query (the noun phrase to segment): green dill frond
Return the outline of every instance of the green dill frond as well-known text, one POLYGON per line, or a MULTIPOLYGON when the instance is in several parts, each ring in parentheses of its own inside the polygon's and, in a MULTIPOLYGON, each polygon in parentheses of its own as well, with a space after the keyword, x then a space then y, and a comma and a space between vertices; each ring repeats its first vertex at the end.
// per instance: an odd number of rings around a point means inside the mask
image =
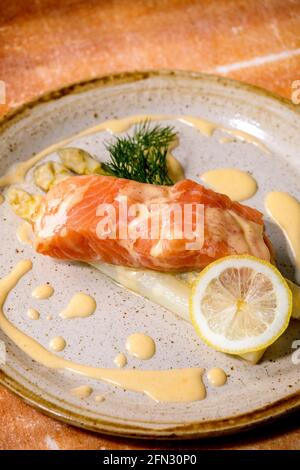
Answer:
POLYGON ((102 168, 107 174, 121 178, 129 179, 144 183, 160 185, 171 185, 174 183, 168 175, 167 164, 167 155, 169 146, 177 136, 172 127, 168 126, 164 127, 157 125, 151 128, 149 121, 145 121, 136 127, 133 136, 128 135, 114 138, 115 140, 106 144, 106 148, 110 155, 110 161, 102 164, 102 168))

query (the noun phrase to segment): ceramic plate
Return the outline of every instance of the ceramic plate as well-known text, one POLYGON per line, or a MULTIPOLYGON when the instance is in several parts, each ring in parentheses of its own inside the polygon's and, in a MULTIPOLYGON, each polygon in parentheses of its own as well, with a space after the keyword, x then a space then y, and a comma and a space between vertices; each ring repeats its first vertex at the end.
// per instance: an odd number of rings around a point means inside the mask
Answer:
MULTIPOLYGON (((227 385, 218 389, 207 386, 207 398, 202 401, 184 404, 157 403, 142 394, 127 392, 106 383, 83 379, 77 375, 48 369, 34 362, 23 353, 0 331, 0 339, 6 344, 6 364, 2 366, 1 381, 31 404, 66 422, 96 431, 137 437, 186 438, 220 434, 262 422, 294 408, 300 404, 300 381, 299 366, 292 361, 292 342, 300 337, 300 323, 292 322, 286 333, 268 350, 261 364, 254 366, 214 351, 201 343, 190 324, 178 319, 171 313, 115 284, 97 271, 86 265, 59 262, 34 254, 31 248, 20 244, 16 237, 16 229, 20 222, 5 202, 0 208, 1 227, 0 262, 0 276, 7 274, 19 259, 29 258, 33 259, 33 270, 25 276, 9 297, 5 307, 9 320, 48 348, 50 337, 61 335, 67 339, 67 348, 60 354, 66 358, 98 366, 113 367, 113 359, 119 351, 123 351, 126 337, 134 331, 144 331, 155 339, 158 351, 152 359, 141 364, 137 359, 130 359, 128 366, 149 369, 164 369, 194 366, 208 368, 220 366, 229 374, 227 385), (57 315, 77 291, 85 291, 95 297, 98 305, 96 313, 87 319, 63 320, 57 315), (55 295, 46 301, 34 301, 29 294, 34 287, 48 281, 55 287, 55 295), (71 395, 70 389, 83 384, 91 385, 95 392, 89 398, 82 400, 71 395), (33 321, 26 316, 27 307, 37 307, 41 312, 41 320, 33 321), (105 401, 96 404, 95 394, 105 395, 105 401)), ((252 173, 258 182, 259 190, 249 204, 262 210, 265 193, 272 190, 288 191, 299 198, 300 164, 299 158, 300 140, 299 110, 261 90, 229 80, 203 75, 183 73, 150 73, 117 76, 93 81, 56 92, 18 110, 1 122, 0 174, 4 173, 9 166, 84 128, 108 119, 137 114, 188 114, 218 122, 226 127, 243 130, 259 138, 272 152, 268 155, 252 144, 239 141, 220 144, 221 130, 208 139, 192 128, 172 121, 180 136, 180 146, 173 152, 184 166, 187 177, 199 181, 199 173, 215 167, 234 166, 252 173)), ((267 218, 267 230, 278 254, 281 268, 286 275, 293 276, 289 253, 282 235, 267 218)), ((75 140, 72 145, 82 147, 102 159, 106 157, 103 141, 110 137, 106 132, 75 140)), ((28 172, 26 185, 30 191, 32 184, 32 172, 28 172)))

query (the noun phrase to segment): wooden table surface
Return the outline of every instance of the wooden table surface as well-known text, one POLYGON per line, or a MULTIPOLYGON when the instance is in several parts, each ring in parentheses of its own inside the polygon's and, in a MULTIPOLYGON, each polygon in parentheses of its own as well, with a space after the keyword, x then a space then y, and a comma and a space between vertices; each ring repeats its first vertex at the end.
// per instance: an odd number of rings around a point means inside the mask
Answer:
MULTIPOLYGON (((0 79, 6 82, 7 99, 5 105, 0 105, 0 114, 5 114, 9 110, 45 92, 70 83, 120 71, 154 69, 183 69, 221 74, 258 85, 290 98, 292 81, 300 78, 300 0, 0 0, 0 79)), ((299 412, 263 429, 246 434, 213 440, 179 443, 166 443, 139 441, 97 435, 67 426, 45 416, 26 405, 18 398, 0 386, 0 449, 123 449, 140 448, 165 449, 300 449, 300 439, 299 412)))

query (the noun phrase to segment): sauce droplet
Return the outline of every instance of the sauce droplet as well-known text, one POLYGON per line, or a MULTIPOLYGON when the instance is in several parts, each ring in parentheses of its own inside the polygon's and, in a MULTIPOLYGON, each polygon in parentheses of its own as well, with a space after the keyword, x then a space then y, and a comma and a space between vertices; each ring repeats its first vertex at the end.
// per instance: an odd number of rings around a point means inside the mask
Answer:
POLYGON ((95 401, 99 403, 105 401, 105 397, 101 395, 97 395, 96 397, 95 395, 95 401))
POLYGON ((246 172, 232 168, 222 168, 220 169, 210 170, 201 175, 201 179, 216 191, 226 195, 234 201, 242 201, 251 198, 257 191, 257 184, 254 178, 246 172))
POLYGON ((126 345, 126 350, 133 356, 139 359, 146 360, 152 358, 155 353, 156 348, 154 340, 149 336, 145 334, 141 333, 136 333, 131 335, 127 338, 126 345))
POLYGON ((58 336, 53 338, 52 338, 49 344, 51 349, 56 352, 59 352, 65 349, 66 346, 66 342, 64 338, 60 336, 58 336))
POLYGON ((47 284, 46 284, 36 287, 32 293, 32 296, 37 299, 42 300, 48 299, 49 298, 53 295, 54 291, 53 287, 47 284))
POLYGON ((19 242, 28 245, 32 245, 33 243, 32 236, 33 238, 33 233, 32 226, 26 221, 18 227, 16 234, 19 242))
POLYGON ((211 368, 207 373, 207 377, 211 385, 218 387, 223 386, 227 381, 227 376, 223 369, 219 368, 211 368))
POLYGON ((72 395, 73 395, 79 398, 87 398, 92 394, 93 390, 90 386, 84 385, 72 389, 71 391, 72 395))
POLYGON ((114 362, 117 367, 122 368, 127 364, 127 359, 124 353, 120 353, 115 357, 114 362))
POLYGON ((95 312, 96 308, 96 302, 94 298, 84 293, 81 292, 73 296, 68 305, 59 315, 63 318, 76 318, 80 317, 84 318, 90 316, 95 312))
POLYGON ((295 262, 298 272, 298 280, 300 277, 299 273, 300 267, 300 202, 295 198, 286 192, 279 192, 275 191, 267 194, 265 201, 265 206, 268 213, 277 225, 282 229, 287 240, 292 250, 295 262))
POLYGON ((34 320, 38 320, 40 318, 40 314, 36 309, 30 308, 29 308, 27 312, 27 316, 31 319, 34 320))
POLYGON ((234 137, 224 136, 222 137, 220 137, 219 142, 222 144, 231 143, 235 142, 235 138, 234 137))

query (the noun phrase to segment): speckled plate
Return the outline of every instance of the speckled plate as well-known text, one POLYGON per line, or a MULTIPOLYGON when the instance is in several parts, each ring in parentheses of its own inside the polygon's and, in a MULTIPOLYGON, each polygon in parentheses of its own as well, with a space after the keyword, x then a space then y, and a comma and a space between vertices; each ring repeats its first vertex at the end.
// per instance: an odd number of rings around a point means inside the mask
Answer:
MULTIPOLYGON (((27 401, 47 413, 69 423, 96 431, 138 437, 173 438, 188 438, 215 435, 236 430, 268 420, 300 405, 300 366, 292 362, 292 342, 300 337, 300 323, 293 322, 280 340, 268 350, 261 364, 254 366, 214 351, 201 343, 191 326, 169 312, 118 286, 89 266, 59 262, 34 254, 30 247, 20 245, 16 238, 16 229, 20 222, 5 202, 0 208, 1 227, 0 260, 0 276, 7 274, 19 259, 33 258, 33 270, 23 278, 8 300, 5 307, 8 317, 13 323, 47 347, 51 336, 62 335, 67 339, 67 348, 60 354, 75 361, 112 368, 115 354, 123 350, 126 338, 131 332, 142 331, 151 335, 157 343, 157 353, 151 360, 141 363, 136 359, 129 359, 128 366, 149 369, 173 368, 194 366, 207 368, 222 366, 229 375, 228 385, 215 390, 207 384, 207 398, 199 402, 184 404, 156 403, 144 395, 125 391, 103 382, 83 379, 76 375, 48 369, 32 361, 23 353, 0 331, 0 339, 6 343, 7 360, 0 374, 0 381, 27 401), (96 313, 88 319, 61 320, 58 314, 71 296, 80 289, 95 296, 98 306, 96 313), (47 301, 35 301, 30 297, 31 288, 48 281, 55 287, 55 295, 47 301), (70 395, 71 388, 89 383, 95 391, 89 398, 82 400, 70 395), (41 312, 41 320, 33 321, 26 317, 27 307, 37 307, 41 312), (98 403, 94 400, 96 394, 105 395, 105 401, 98 403), (54 318, 50 322, 46 319, 49 314, 54 318)), ((253 145, 239 141, 223 144, 219 142, 222 132, 218 130, 210 139, 179 122, 172 122, 180 134, 180 145, 174 152, 185 168, 187 176, 197 180, 199 173, 215 167, 234 166, 253 173, 259 184, 259 190, 249 204, 262 210, 264 196, 268 190, 288 190, 299 198, 300 164, 299 160, 300 138, 299 110, 286 102, 256 88, 225 79, 189 73, 152 72, 123 75, 96 80, 56 92, 18 110, 0 123, 0 175, 14 162, 26 159, 47 146, 86 127, 111 118, 143 113, 189 114, 217 122, 225 126, 246 131, 259 138, 273 152, 269 156, 253 145)), ((267 218, 267 230, 273 242, 284 274, 293 276, 288 250, 282 235, 267 218)), ((109 136, 104 133, 75 140, 73 144, 89 150, 101 159, 106 157, 103 142, 109 136)), ((25 186, 30 190, 32 175, 30 171, 25 186)))

